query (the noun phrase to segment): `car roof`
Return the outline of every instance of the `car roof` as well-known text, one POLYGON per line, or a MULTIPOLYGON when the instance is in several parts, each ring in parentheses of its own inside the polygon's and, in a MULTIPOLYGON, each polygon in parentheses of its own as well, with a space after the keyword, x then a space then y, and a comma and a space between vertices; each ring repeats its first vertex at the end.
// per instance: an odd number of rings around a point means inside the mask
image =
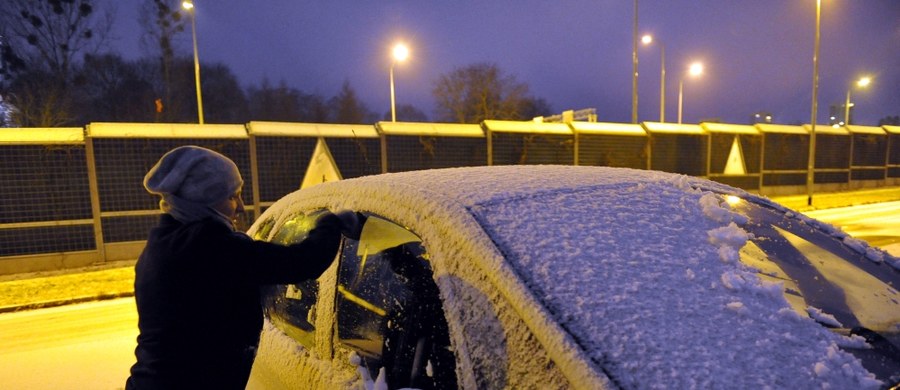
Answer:
MULTIPOLYGON (((717 194, 728 193, 761 200, 743 191, 686 175, 623 168, 560 166, 497 166, 447 169, 385 174, 325 184, 301 192, 329 200, 334 208, 387 203, 412 205, 396 216, 416 232, 416 221, 430 217, 431 225, 450 215, 466 214, 478 224, 453 223, 443 228, 469 230, 472 237, 484 233, 502 254, 511 272, 523 287, 500 285, 496 287, 529 295, 540 311, 568 333, 582 353, 622 387, 725 387, 774 383, 794 387, 828 384, 838 387, 854 387, 871 379, 856 359, 836 348, 836 336, 808 318, 802 318, 792 312, 779 287, 764 284, 735 258, 749 236, 733 222, 740 219, 717 194)), ((376 212, 390 215, 390 206, 376 212)))
POLYGON ((537 193, 546 193, 561 190, 569 191, 574 189, 590 187, 610 187, 660 181, 677 182, 685 186, 711 186, 726 192, 743 192, 730 187, 689 176, 654 171, 625 168, 545 165, 534 165, 530 166, 500 166, 453 168, 402 172, 362 177, 353 179, 361 183, 383 183, 392 187, 408 186, 428 190, 428 196, 438 196, 467 207, 492 200, 526 196, 537 193))

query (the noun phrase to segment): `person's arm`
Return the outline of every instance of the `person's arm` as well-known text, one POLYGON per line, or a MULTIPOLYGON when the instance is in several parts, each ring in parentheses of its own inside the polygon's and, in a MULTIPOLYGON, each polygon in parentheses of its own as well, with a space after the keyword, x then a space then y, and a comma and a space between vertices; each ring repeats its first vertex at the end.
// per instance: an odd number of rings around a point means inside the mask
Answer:
POLYGON ((240 233, 232 233, 228 238, 225 250, 235 267, 234 271, 238 277, 254 284, 288 284, 318 278, 330 265, 334 260, 340 245, 342 234, 358 237, 359 223, 355 220, 349 220, 345 212, 338 215, 328 213, 318 219, 316 225, 302 242, 288 246, 253 240, 240 233))

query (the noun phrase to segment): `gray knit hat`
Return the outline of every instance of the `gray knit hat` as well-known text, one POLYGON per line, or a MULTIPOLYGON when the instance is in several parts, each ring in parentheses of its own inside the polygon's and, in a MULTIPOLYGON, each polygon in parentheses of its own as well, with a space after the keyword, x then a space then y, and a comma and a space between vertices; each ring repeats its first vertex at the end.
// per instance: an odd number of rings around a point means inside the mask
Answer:
POLYGON ((174 149, 165 154, 146 175, 143 183, 146 189, 151 193, 164 196, 173 195, 178 198, 200 204, 213 205, 236 193, 243 183, 239 170, 235 163, 224 155, 205 148, 194 146, 183 146, 174 149))

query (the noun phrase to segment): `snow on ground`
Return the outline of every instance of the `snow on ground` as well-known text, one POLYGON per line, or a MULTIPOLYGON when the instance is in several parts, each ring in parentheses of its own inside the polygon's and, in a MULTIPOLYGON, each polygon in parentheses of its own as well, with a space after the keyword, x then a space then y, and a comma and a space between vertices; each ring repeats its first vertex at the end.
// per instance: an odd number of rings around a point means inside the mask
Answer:
POLYGON ((893 256, 898 257, 900 257, 900 243, 896 243, 898 244, 892 244, 882 247, 884 250, 893 256))

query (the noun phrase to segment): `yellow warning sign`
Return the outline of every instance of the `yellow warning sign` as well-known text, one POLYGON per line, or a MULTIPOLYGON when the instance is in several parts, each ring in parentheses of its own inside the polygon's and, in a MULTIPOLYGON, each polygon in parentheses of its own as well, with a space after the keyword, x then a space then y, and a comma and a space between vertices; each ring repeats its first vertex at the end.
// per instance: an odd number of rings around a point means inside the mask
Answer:
POLYGON ((746 175, 747 173, 742 151, 738 136, 735 136, 723 173, 726 175, 746 175))
POLYGON ((342 177, 331 153, 321 136, 318 140, 303 180, 300 187, 301 189, 310 187, 320 183, 341 180, 342 177))

